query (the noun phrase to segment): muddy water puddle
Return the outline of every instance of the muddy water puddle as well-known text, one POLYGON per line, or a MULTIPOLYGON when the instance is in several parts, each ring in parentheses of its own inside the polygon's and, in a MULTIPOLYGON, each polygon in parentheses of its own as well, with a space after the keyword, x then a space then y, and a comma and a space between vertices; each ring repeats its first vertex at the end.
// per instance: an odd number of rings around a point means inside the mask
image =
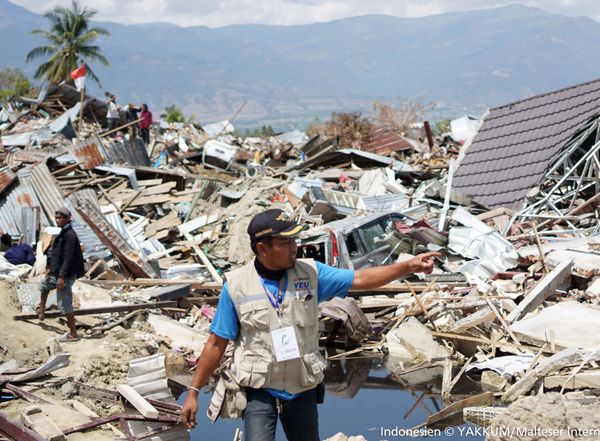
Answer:
MULTIPOLYGON (((350 435, 361 435, 370 441, 410 439, 408 431, 426 421, 428 416, 446 407, 440 397, 442 367, 417 366, 412 368, 400 366, 395 362, 378 358, 353 358, 339 361, 330 361, 325 380, 327 391, 324 404, 319 405, 319 423, 321 439, 325 439, 341 432, 350 435)), ((191 441, 220 440, 231 440, 237 428, 243 430, 243 420, 219 420, 212 425, 204 414, 211 396, 208 392, 200 397, 198 426, 191 434, 191 441)), ((484 440, 482 429, 478 426, 463 422, 461 416, 448 421, 449 425, 436 427, 428 433, 418 432, 421 436, 416 439, 439 440, 484 440)), ((477 384, 466 378, 453 388, 453 401, 478 393, 477 384)), ((276 440, 286 440, 282 428, 278 423, 276 440)), ((184 395, 179 398, 179 402, 183 403, 184 395)))

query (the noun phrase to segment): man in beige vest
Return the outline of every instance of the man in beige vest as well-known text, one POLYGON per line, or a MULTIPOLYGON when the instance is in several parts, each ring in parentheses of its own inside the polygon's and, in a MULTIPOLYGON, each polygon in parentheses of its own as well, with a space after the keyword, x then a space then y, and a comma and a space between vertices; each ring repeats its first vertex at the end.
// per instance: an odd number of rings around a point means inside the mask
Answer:
MULTIPOLYGON (((282 210, 269 209, 251 219, 248 229, 252 249, 256 255, 255 260, 228 274, 220 296, 218 308, 210 329, 211 333, 199 359, 192 383, 182 409, 182 420, 190 428, 195 428, 199 392, 220 363, 229 341, 234 341, 234 352, 230 369, 219 384, 215 395, 227 389, 236 391, 236 397, 226 413, 230 416, 237 410, 243 413, 246 441, 274 441, 278 417, 289 441, 319 441, 317 406, 319 384, 322 382, 325 365, 318 348, 318 303, 336 296, 344 297, 350 288, 364 290, 379 287, 410 273, 431 272, 433 268, 432 258, 440 254, 433 252, 422 254, 407 261, 386 266, 369 268, 356 271, 333 268, 311 259, 296 259, 297 247, 295 238, 305 227, 294 223, 282 210)), ((221 407, 215 409, 211 402, 209 416, 214 419, 212 413, 225 412, 221 407)))

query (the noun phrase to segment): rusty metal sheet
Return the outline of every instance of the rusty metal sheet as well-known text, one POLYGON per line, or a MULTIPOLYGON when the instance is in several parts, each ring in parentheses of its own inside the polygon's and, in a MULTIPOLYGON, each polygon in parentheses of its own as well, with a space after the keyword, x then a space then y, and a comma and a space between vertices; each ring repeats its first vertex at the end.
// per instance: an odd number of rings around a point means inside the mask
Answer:
POLYGON ((11 419, 6 413, 0 412, 0 431, 3 433, 16 440, 23 441, 47 441, 42 436, 11 419))
POLYGON ((108 248, 124 267, 133 275, 137 277, 150 278, 157 276, 154 271, 147 262, 140 259, 139 264, 130 259, 127 254, 137 254, 127 243, 123 237, 119 234, 99 211, 92 205, 83 201, 79 201, 76 210, 97 236, 100 241, 108 248))
POLYGON ((45 161, 49 155, 48 151, 39 149, 15 149, 8 153, 6 161, 7 164, 12 167, 17 166, 23 163, 32 163, 32 164, 40 162, 45 161))
POLYGON ((71 151, 75 159, 83 170, 90 170, 100 165, 104 164, 105 160, 101 147, 97 144, 102 142, 97 138, 95 139, 90 139, 78 142, 74 148, 71 151))
POLYGON ((398 134, 390 128, 384 127, 377 127, 371 134, 371 138, 368 144, 363 146, 362 150, 384 155, 394 152, 415 149, 412 141, 398 134))
MULTIPOLYGON (((15 185, 0 198, 0 227, 3 231, 15 236, 24 234, 26 243, 32 244, 34 234, 30 235, 28 229, 32 226, 23 215, 23 210, 39 210, 41 206, 40 202, 33 188, 28 181, 28 169, 23 169, 18 172, 18 183, 15 185)), ((43 215, 37 218, 42 225, 48 225, 47 219, 43 215)))
POLYGON ((15 180, 16 178, 16 174, 8 167, 4 167, 0 168, 0 194, 4 192, 15 180))

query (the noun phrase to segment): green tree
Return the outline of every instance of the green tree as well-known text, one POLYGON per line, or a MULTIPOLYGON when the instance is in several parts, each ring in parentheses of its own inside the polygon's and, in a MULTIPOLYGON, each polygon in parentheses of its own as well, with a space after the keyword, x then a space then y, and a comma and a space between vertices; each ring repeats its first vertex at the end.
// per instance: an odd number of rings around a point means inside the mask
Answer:
POLYGON ((446 118, 436 122, 435 125, 434 131, 434 135, 439 136, 443 135, 443 134, 451 131, 451 126, 450 124, 451 120, 446 118))
POLYGON ((37 79, 44 78, 54 84, 71 80, 69 75, 80 63, 85 62, 87 67, 87 75, 100 86, 100 81, 89 65, 88 60, 97 61, 108 67, 109 62, 101 53, 99 46, 94 45, 94 41, 101 36, 108 36, 109 32, 105 29, 100 27, 90 27, 90 22, 96 11, 80 6, 77 1, 73 0, 70 8, 56 7, 44 15, 50 22, 50 31, 35 29, 31 33, 42 36, 50 44, 32 49, 27 55, 26 61, 30 61, 36 58, 49 56, 48 60, 40 65, 33 76, 37 79))
POLYGON ((26 96, 35 94, 35 90, 28 79, 23 72, 15 68, 6 68, 1 70, 0 71, 0 102, 3 102, 14 96, 26 96))
POLYGON ((165 107, 165 112, 159 116, 167 121, 165 122, 171 123, 182 122, 186 122, 186 120, 181 109, 177 105, 173 105, 165 107))

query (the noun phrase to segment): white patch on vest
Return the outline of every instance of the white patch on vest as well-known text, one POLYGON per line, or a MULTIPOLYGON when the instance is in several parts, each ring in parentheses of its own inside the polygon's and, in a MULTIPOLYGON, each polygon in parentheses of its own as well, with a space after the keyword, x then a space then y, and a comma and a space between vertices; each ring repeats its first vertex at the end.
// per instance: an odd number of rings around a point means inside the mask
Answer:
POLYGON ((271 335, 277 361, 281 362, 300 358, 300 352, 293 325, 279 329, 272 330, 271 335))

